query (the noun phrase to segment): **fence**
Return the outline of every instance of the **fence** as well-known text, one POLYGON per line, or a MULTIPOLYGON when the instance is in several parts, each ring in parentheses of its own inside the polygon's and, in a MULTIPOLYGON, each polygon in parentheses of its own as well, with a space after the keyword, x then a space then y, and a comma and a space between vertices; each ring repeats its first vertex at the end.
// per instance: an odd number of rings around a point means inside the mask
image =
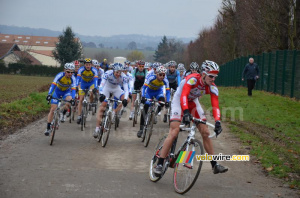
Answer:
POLYGON ((300 99, 300 51, 292 50, 282 50, 268 53, 264 53, 260 55, 250 55, 247 57, 241 57, 220 66, 220 71, 219 76, 216 81, 217 86, 246 86, 246 80, 242 82, 242 73, 245 66, 249 62, 249 58, 253 57, 255 62, 258 64, 260 73, 255 89, 258 90, 264 90, 266 91, 300 99))

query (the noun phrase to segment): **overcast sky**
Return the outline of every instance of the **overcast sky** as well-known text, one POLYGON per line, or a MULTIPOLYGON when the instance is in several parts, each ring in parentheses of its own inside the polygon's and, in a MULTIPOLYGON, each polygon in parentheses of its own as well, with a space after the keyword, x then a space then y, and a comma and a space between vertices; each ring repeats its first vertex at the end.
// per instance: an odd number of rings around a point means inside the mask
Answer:
POLYGON ((35 0, 0 0, 0 25, 11 25, 23 27, 40 28, 45 28, 58 31, 62 31, 67 26, 71 26, 74 32, 84 35, 96 36, 109 36, 121 34, 140 34, 152 36, 160 36, 164 35, 168 36, 187 37, 196 37, 200 30, 213 25, 221 5, 222 0, 127 0, 35 0))

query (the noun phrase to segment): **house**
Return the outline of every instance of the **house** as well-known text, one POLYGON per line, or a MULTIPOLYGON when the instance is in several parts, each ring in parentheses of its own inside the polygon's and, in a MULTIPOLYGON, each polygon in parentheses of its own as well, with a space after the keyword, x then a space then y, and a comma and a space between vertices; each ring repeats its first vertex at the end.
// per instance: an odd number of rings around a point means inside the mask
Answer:
POLYGON ((17 44, 13 43, 0 43, 0 60, 3 60, 6 65, 7 65, 10 63, 15 63, 21 60, 25 60, 26 61, 30 64, 35 65, 42 65, 41 62, 27 52, 25 51, 21 51, 19 46, 17 44))
MULTIPOLYGON (((59 42, 58 37, 37 36, 19 35, 4 34, 0 34, 0 43, 13 43, 17 44, 21 51, 25 51, 38 60, 41 64, 50 66, 54 66, 59 67, 60 63, 54 59, 52 52, 55 48, 57 43, 59 42)), ((79 39, 79 38, 76 38, 76 41, 78 41, 81 47, 81 43, 79 39)))

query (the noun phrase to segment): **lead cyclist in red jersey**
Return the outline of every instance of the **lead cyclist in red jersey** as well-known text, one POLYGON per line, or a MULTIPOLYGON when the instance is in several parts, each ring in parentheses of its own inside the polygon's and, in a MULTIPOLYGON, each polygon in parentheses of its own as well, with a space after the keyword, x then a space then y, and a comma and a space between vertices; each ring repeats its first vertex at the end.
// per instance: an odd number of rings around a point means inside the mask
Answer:
MULTIPOLYGON (((202 66, 202 74, 195 73, 188 76, 183 80, 175 93, 171 104, 172 106, 172 110, 170 120, 171 122, 170 127, 169 134, 165 141, 163 145, 158 163, 154 171, 155 174, 160 175, 162 174, 163 163, 171 147, 173 142, 178 135, 180 129, 181 119, 187 125, 191 122, 192 116, 199 119, 206 120, 203 110, 199 102, 199 97, 206 94, 210 94, 211 98, 211 102, 213 109, 213 114, 215 121, 215 129, 216 135, 219 135, 222 131, 220 119, 220 114, 218 98, 218 89, 214 83, 214 79, 215 80, 219 71, 219 66, 215 62, 211 61, 205 61, 202 66)), ((213 155, 214 151, 212 141, 209 137, 210 133, 208 129, 207 125, 201 123, 196 126, 200 132, 203 139, 204 148, 209 155, 213 155)), ((223 166, 219 164, 215 161, 211 161, 212 168, 214 174, 227 172, 228 168, 223 166)))

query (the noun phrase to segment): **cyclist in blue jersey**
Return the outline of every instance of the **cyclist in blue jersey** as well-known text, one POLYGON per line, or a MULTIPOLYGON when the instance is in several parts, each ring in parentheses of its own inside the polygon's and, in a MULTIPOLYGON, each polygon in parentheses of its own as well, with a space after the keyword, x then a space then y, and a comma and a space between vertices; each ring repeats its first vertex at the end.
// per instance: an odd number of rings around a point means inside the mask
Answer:
MULTIPOLYGON (((145 82, 142 89, 142 98, 141 102, 146 105, 144 105, 144 111, 141 115, 140 125, 140 129, 136 135, 140 138, 143 132, 144 122, 144 115, 146 115, 150 104, 149 103, 146 99, 152 99, 154 96, 158 101, 165 102, 165 98, 163 92, 163 86, 167 87, 166 88, 166 98, 167 102, 165 104, 166 107, 169 107, 170 93, 169 83, 167 79, 165 77, 167 70, 163 67, 165 66, 159 66, 156 70, 156 74, 148 77, 145 82)), ((164 105, 164 104, 159 104, 161 105, 157 108, 159 113, 161 109, 164 105)))
MULTIPOLYGON (((98 72, 96 68, 92 67, 92 61, 90 58, 86 58, 85 60, 84 58, 84 66, 80 67, 78 71, 76 82, 77 89, 79 90, 79 96, 78 113, 77 124, 80 124, 82 119, 81 117, 82 103, 84 98, 85 92, 82 90, 87 89, 92 89, 92 92, 95 93, 97 92, 98 72)), ((91 94, 90 99, 90 101, 93 101, 93 94, 91 94)))
POLYGON ((94 59, 93 61, 92 59, 92 66, 96 68, 98 72, 98 76, 97 85, 100 86, 102 77, 104 73, 104 71, 100 66, 99 62, 98 61, 94 59))
POLYGON ((180 75, 180 80, 181 82, 184 78, 184 74, 185 70, 184 64, 180 63, 179 62, 177 69, 179 71, 180 75))
MULTIPOLYGON (((52 98, 58 98, 62 97, 65 100, 71 101, 71 104, 74 105, 75 92, 76 88, 76 80, 73 74, 75 67, 73 63, 66 63, 64 67, 64 72, 61 72, 57 74, 52 83, 47 95, 46 100, 50 101, 51 100, 51 106, 47 121, 47 127, 44 133, 48 137, 52 129, 50 129, 52 120, 53 120, 54 111, 55 111, 57 107, 58 101, 57 99, 51 99, 52 98)), ((67 111, 70 107, 70 103, 66 103, 63 112, 60 116, 61 121, 64 122, 65 120, 65 115, 67 111)))

